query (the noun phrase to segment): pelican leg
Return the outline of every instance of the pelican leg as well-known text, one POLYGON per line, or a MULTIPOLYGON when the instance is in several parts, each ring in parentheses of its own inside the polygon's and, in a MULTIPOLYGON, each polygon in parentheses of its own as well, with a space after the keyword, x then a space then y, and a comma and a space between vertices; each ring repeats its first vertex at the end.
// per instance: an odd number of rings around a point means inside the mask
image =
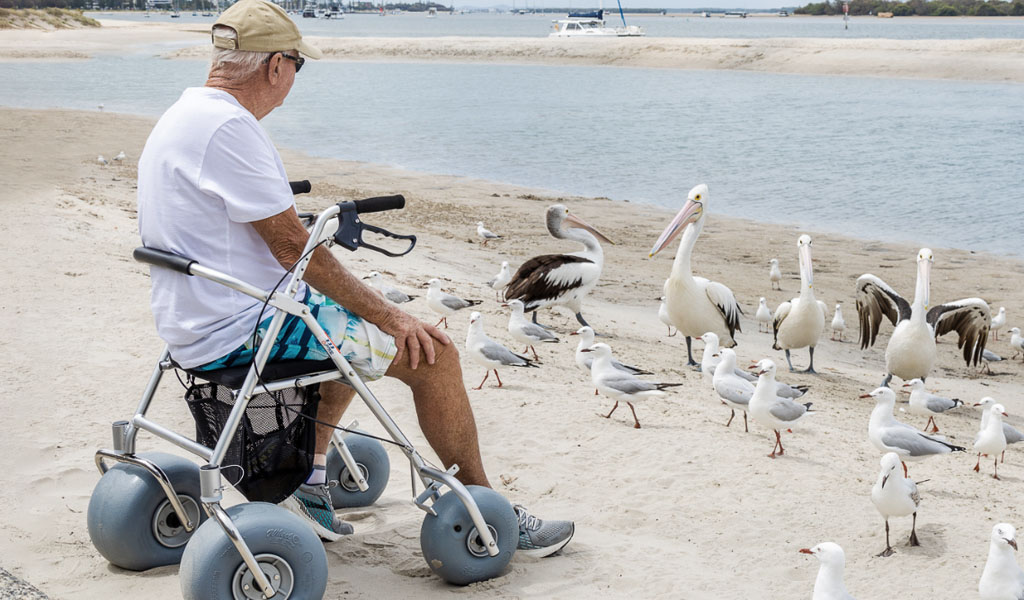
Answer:
POLYGON ((485 376, 481 382, 477 387, 471 389, 475 390, 479 390, 482 389, 483 384, 485 383, 489 375, 490 371, 488 370, 489 371, 485 372, 485 376))
POLYGON ((498 386, 496 387, 503 387, 503 385, 500 379, 497 369, 495 369, 494 372, 496 377, 498 381, 498 386))
POLYGON ((790 372, 794 372, 794 369, 791 362, 790 352, 789 348, 785 350, 785 355, 789 368, 790 372))
POLYGON ((634 428, 638 429, 642 427, 641 426, 636 416, 635 410, 633 405, 629 402, 627 402, 627 404, 630 408, 632 413, 633 414, 635 423, 634 428))
POLYGON ((916 511, 913 514, 913 519, 912 530, 909 541, 909 545, 913 547, 921 546, 916 535, 916 511))
POLYGON ((893 376, 891 373, 886 373, 885 377, 884 377, 880 387, 889 387, 889 384, 893 376))
POLYGON ((532 321, 534 324, 539 326, 545 329, 550 329, 550 327, 546 325, 542 324, 537 321, 537 315, 538 311, 534 310, 533 312, 532 310, 532 321))
POLYGON ((814 346, 809 347, 810 361, 810 366, 803 372, 813 374, 818 374, 814 369, 813 364, 814 346))
POLYGON ((700 371, 700 363, 693 360, 691 347, 692 345, 692 339, 689 335, 685 337, 686 342, 688 358, 687 366, 696 366, 698 371, 700 371))
POLYGON ((604 417, 605 418, 610 418, 610 416, 614 413, 617 408, 620 402, 616 401, 613 407, 610 412, 606 415, 599 415, 604 417))
POLYGON ((577 312, 576 314, 575 312, 575 317, 579 323, 583 326, 589 326, 589 325, 583 317, 581 313, 582 312, 577 312))
POLYGON ((729 420, 727 421, 726 426, 727 427, 729 427, 735 415, 735 409, 731 410, 731 415, 729 420))
POLYGON ((886 557, 891 556, 894 552, 891 546, 889 538, 889 528, 888 519, 885 520, 886 540, 886 549, 877 555, 879 557, 886 557))

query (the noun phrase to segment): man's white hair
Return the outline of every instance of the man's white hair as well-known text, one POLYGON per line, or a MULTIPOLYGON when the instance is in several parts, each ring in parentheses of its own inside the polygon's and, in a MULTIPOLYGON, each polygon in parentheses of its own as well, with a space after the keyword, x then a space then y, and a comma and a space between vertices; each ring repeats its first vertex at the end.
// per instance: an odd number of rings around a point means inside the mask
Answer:
MULTIPOLYGON (((265 52, 225 49, 214 46, 212 50, 211 72, 217 71, 220 75, 233 80, 244 80, 256 72, 259 68, 273 53, 265 52)), ((213 37, 232 40, 237 40, 237 33, 233 28, 216 24, 213 28, 213 37)))

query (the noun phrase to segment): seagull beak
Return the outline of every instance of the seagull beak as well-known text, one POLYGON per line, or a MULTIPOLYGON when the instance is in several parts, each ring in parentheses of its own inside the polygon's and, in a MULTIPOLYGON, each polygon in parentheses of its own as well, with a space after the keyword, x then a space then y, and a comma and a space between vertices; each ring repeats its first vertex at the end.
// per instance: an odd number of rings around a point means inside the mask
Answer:
POLYGON ((588 348, 586 349, 580 350, 580 352, 590 352, 594 351, 588 348))
POLYGON ((504 307, 509 307, 509 304, 505 303, 503 303, 499 306, 504 307))
POLYGON ((883 478, 882 480, 881 487, 884 488, 885 483, 886 483, 889 476, 887 473, 883 478))
POLYGON ((1006 539, 1006 542, 1016 551, 1018 550, 1018 546, 1015 539, 1006 539))
POLYGON ((758 368, 758 366, 757 364, 753 364, 753 365, 748 366, 748 369, 754 369, 758 368))
POLYGON ((600 241, 614 245, 614 243, 603 234, 581 219, 570 212, 566 217, 565 221, 569 226, 583 229, 589 232, 599 239, 600 241))
POLYGON ((905 383, 901 386, 904 387, 910 387, 910 384, 909 383, 905 383))
POLYGON ((1005 417, 1008 417, 1008 414, 1004 412, 1001 414, 1005 417))
POLYGON ((667 246, 678 234, 684 230, 686 226, 699 220, 703 212, 703 207, 702 203, 688 200, 684 207, 680 210, 660 236, 652 248, 649 254, 649 258, 654 256, 667 246))
POLYGON ((573 332, 568 335, 573 336, 580 335, 577 332, 573 332))
POLYGON ((982 403, 974 403, 973 406, 975 407, 982 406, 982 403))
POLYGON ((760 370, 755 374, 759 376, 764 374, 768 372, 765 370, 760 370))
POLYGON ((366 276, 362 277, 363 280, 368 279, 371 277, 369 276, 366 276))
POLYGON ((809 554, 812 555, 814 554, 812 550, 805 548, 799 550, 799 553, 809 554))
POLYGON ((711 356, 713 357, 717 357, 721 356, 717 353, 716 353, 711 356))
POLYGON ((864 399, 872 397, 871 394, 863 394, 859 396, 859 398, 864 399))

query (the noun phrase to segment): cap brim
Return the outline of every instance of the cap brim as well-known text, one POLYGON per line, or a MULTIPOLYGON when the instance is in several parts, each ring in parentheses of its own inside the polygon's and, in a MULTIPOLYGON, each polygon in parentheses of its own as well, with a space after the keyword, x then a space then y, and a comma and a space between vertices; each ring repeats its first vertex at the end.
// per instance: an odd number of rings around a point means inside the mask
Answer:
POLYGON ((309 44, 304 41, 300 41, 297 49, 301 54, 306 56, 312 59, 320 59, 322 56, 322 52, 317 48, 309 44))

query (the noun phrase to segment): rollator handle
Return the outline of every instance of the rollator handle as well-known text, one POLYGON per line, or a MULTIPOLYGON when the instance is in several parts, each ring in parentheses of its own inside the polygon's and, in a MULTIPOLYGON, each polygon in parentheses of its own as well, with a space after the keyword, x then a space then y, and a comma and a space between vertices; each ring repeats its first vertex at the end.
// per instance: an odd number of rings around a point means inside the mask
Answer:
POLYGON ((311 184, 309 180, 303 180, 301 181, 289 181, 289 185, 294 196, 295 195, 309 193, 311 190, 311 184))
POLYGON ((401 195, 393 195, 391 196, 372 197, 367 199, 357 200, 354 202, 357 213, 371 213, 404 208, 405 204, 405 198, 401 195))

